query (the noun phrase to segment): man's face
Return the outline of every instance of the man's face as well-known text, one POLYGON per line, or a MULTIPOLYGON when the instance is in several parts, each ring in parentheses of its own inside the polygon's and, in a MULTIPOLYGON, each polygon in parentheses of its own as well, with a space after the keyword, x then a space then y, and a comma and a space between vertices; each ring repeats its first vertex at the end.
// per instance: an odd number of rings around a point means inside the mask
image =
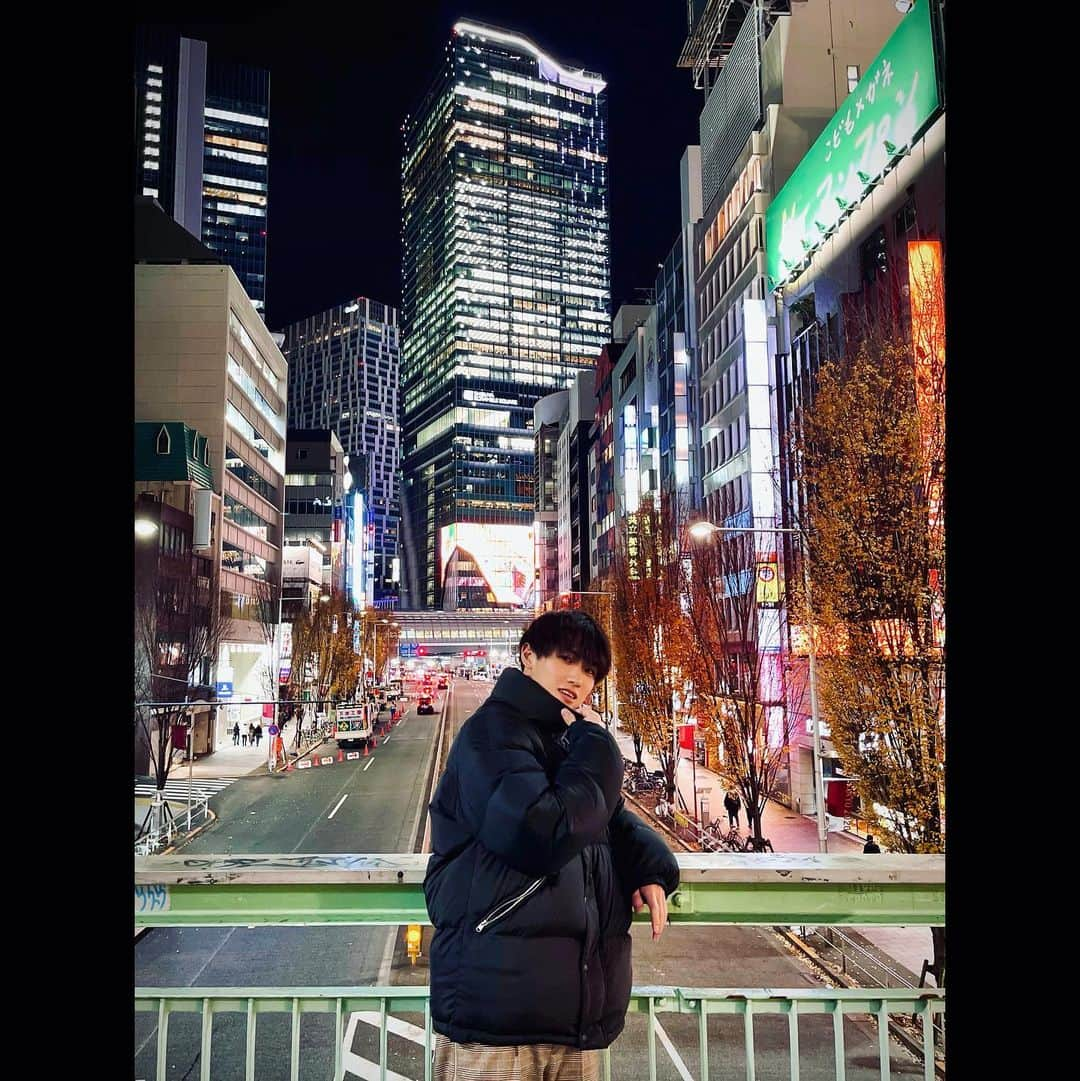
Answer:
POLYGON ((595 685, 595 679, 584 670, 580 661, 567 662, 554 653, 546 657, 536 657, 530 646, 524 645, 521 653, 524 672, 568 708, 576 710, 589 698, 595 685))

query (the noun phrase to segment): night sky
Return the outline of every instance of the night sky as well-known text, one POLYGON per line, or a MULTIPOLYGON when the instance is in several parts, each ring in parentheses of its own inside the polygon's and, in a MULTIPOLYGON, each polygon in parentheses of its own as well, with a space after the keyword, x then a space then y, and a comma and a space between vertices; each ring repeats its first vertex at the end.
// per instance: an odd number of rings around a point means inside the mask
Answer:
POLYGON ((599 72, 608 82, 613 311, 639 287, 653 287, 657 267, 675 240, 679 225, 679 161, 686 146, 695 143, 702 95, 693 89, 690 71, 674 67, 687 31, 683 0, 626 3, 556 0, 545 3, 407 0, 367 0, 353 8, 314 0, 307 4, 236 5, 246 16, 241 22, 188 22, 196 6, 154 6, 154 18, 208 43, 208 55, 270 70, 270 166, 267 322, 272 330, 360 295, 400 306, 400 201, 401 125, 435 75, 454 21, 467 18, 520 32, 563 64, 599 72))

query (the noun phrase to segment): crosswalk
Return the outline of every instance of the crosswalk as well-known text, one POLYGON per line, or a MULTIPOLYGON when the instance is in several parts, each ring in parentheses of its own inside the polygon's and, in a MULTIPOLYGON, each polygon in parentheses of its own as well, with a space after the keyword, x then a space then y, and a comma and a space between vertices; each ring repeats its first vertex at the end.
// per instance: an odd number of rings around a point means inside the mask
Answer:
MULTIPOLYGON (((220 778, 193 778, 190 784, 191 795, 196 798, 211 798, 240 778, 234 777, 224 777, 220 778)), ((187 800, 189 793, 189 782, 186 778, 169 778, 164 790, 165 798, 171 800, 187 800)), ((135 784, 135 797, 152 797, 156 790, 154 784, 135 784)))

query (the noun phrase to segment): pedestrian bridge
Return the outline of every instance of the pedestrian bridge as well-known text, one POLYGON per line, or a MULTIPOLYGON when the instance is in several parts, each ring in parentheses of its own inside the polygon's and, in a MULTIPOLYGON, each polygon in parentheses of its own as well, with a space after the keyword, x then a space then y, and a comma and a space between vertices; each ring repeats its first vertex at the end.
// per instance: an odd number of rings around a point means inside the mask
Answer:
POLYGON ((534 616, 534 612, 502 611, 466 611, 446 612, 426 611, 389 611, 385 617, 398 623, 398 647, 423 647, 427 656, 445 656, 458 654, 465 649, 486 649, 489 655, 497 651, 506 658, 515 656, 522 632, 534 616))
MULTIPOLYGON (((920 1074, 928 1081, 943 1075, 945 990, 934 988, 704 988, 634 987, 629 1012, 644 1015, 647 1057, 633 1079, 615 1073, 619 1081, 673 1077, 708 1081, 710 1064, 722 1061, 729 1078, 732 1046, 718 1047, 717 1018, 742 1019, 742 1069, 748 1081, 757 1078, 755 1027, 786 1020, 790 1078, 868 1076, 864 1056, 854 1063, 845 1045, 845 1018, 872 1016, 879 1036, 875 1076, 890 1081, 896 1019, 912 1017, 916 1034, 905 1042, 921 1059, 920 1074), (692 1075, 659 1021, 667 1014, 691 1015, 697 1026, 697 1072, 692 1075), (806 1073, 805 1048, 829 1051, 832 1061, 827 1073, 806 1073), (669 1061, 657 1056, 658 1043, 669 1061)), ((304 855, 155 856, 135 858, 135 926, 139 927, 290 925, 294 926, 429 924, 421 886, 428 855, 304 855)), ((682 884, 669 901, 670 935, 682 925, 945 925, 945 856, 757 854, 745 855, 676 853, 682 884)), ((176 1015, 197 1014, 201 1081, 211 1081, 216 1016, 234 1014, 244 1023, 245 1079, 255 1079, 256 1041, 261 1026, 288 1025, 288 1077, 299 1079, 301 1058, 300 1021, 304 1014, 325 1014, 332 1020, 333 1078, 352 1076, 409 1081, 388 1065, 388 1036, 402 1037, 424 1051, 413 1081, 431 1081, 432 1034, 427 987, 140 987, 135 992, 135 1010, 156 1015, 156 1078, 168 1077, 169 1023, 176 1015), (377 1060, 363 1059, 349 1050, 357 1019, 377 1028, 377 1060), (399 1014, 415 1016, 419 1024, 404 1020, 399 1014)), ((612 1079, 612 1059, 631 1028, 603 1056, 605 1079, 612 1079)), ((645 909, 634 919, 649 922, 645 909)))

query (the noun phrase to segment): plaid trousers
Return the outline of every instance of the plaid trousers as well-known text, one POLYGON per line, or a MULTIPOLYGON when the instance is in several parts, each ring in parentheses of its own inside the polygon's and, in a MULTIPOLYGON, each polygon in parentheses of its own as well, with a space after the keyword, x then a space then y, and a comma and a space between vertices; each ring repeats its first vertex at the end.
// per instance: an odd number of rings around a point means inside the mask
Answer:
POLYGON ((491 1046, 477 1043, 455 1044, 442 1034, 434 1033, 434 1081, 600 1081, 601 1052, 597 1050, 584 1051, 569 1046, 546 1044, 507 1046, 491 1046))

